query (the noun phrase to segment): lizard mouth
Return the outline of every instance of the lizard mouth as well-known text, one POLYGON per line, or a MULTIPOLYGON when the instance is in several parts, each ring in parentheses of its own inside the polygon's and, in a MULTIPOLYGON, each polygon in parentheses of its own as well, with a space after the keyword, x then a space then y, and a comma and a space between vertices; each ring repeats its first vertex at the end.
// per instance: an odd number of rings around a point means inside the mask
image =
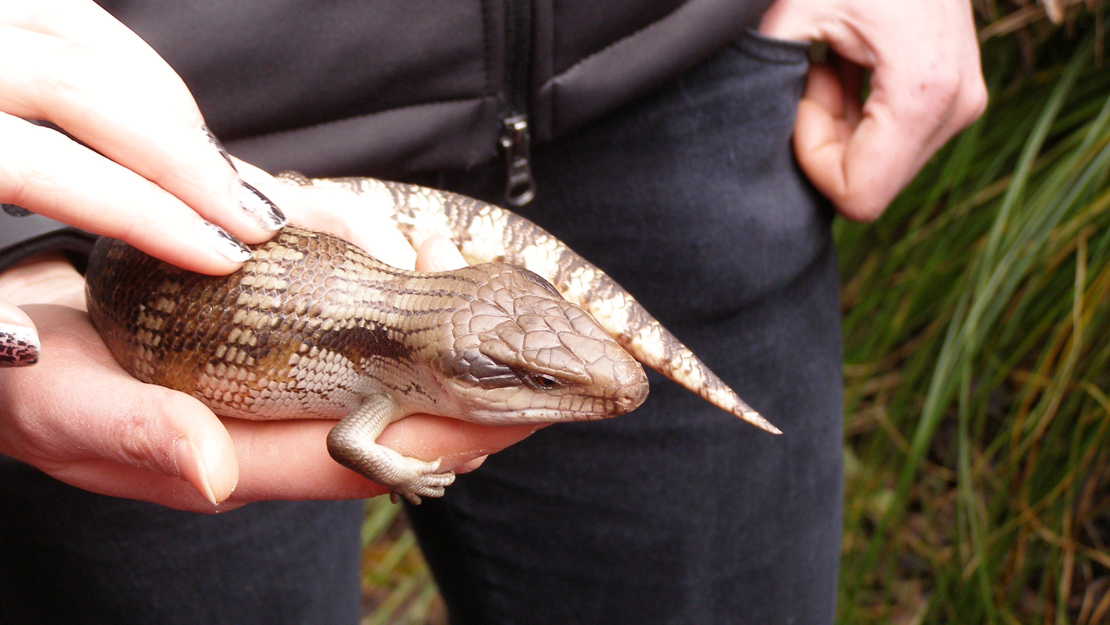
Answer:
POLYGON ((522 424, 530 423, 537 424, 568 422, 596 421, 625 414, 639 406, 647 395, 647 384, 642 387, 628 389, 615 398, 608 398, 581 396, 550 397, 550 405, 512 409, 492 407, 475 407, 468 412, 465 420, 493 425, 522 424), (582 403, 580 407, 569 407, 573 403, 582 403))

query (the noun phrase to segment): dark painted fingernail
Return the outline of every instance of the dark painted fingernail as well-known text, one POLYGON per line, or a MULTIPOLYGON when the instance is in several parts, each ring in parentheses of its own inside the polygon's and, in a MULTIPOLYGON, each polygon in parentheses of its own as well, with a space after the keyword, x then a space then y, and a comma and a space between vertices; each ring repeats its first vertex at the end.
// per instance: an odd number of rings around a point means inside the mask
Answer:
MULTIPOLYGON (((276 231, 285 225, 287 219, 279 208, 270 200, 253 186, 240 180, 237 195, 237 199, 242 209, 252 216, 261 227, 269 231, 276 231)), ((210 144, 214 146, 233 169, 239 173, 230 155, 221 143, 206 125, 202 124, 200 128, 210 144)))
POLYGON ((40 353, 39 340, 34 331, 23 326, 0 323, 0 367, 15 367, 32 365, 38 361, 40 353))
POLYGON ((230 155, 218 139, 207 126, 206 124, 201 124, 200 129, 211 145, 212 145, 218 150, 220 154, 234 170, 238 173, 238 170, 233 161, 230 155))
POLYGON ((286 218, 280 209, 270 200, 253 186, 241 180, 237 198, 243 210, 250 214, 261 227, 270 231, 276 231, 286 224, 286 218))
POLYGON ((0 204, 3 208, 4 212, 11 216, 20 217, 25 217, 33 214, 33 212, 22 207, 12 204, 0 204))
POLYGON ((215 250, 232 262, 240 263, 250 259, 253 255, 250 249, 240 241, 225 230, 216 225, 206 221, 200 221, 201 232, 215 250))

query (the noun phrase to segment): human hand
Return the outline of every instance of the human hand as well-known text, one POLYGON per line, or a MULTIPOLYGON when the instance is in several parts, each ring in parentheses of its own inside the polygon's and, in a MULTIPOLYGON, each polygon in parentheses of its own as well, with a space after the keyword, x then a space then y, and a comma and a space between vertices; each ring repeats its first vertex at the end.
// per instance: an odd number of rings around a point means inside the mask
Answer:
POLYGON ((799 164, 818 190, 831 199, 845 217, 865 222, 876 219, 938 148, 981 115, 988 101, 973 18, 968 0, 935 0, 928 2, 891 2, 860 0, 777 0, 763 16, 760 33, 779 39, 826 42, 842 63, 813 65, 798 110, 794 133, 794 149, 799 164), (869 96, 860 102, 864 69, 870 71, 869 96))
MULTIPOLYGON (((43 345, 42 360, 33 368, 0 370, 0 452, 24 461, 69 484, 95 492, 150 501, 177 508, 211 512, 231 509, 252 501, 271 499, 349 499, 382 494, 387 490, 336 464, 326 452, 325 438, 333 421, 266 421, 220 420, 192 396, 133 380, 115 362, 83 312, 83 280, 63 260, 47 258, 0 275, 0 297, 22 302, 39 327, 43 345)), ((262 173, 243 165, 244 175, 289 202, 290 216, 298 224, 334 231, 352 239, 377 256, 428 271, 464 265, 457 249, 441 240, 427 241, 417 256, 391 224, 373 224, 382 215, 352 193, 336 189, 302 188, 277 184, 262 173)), ((378 441, 404 454, 427 460, 443 458, 444 466, 463 471, 474 468, 483 457, 528 436, 536 426, 486 427, 438 417, 416 415, 390 425, 378 441)))
MULTIPOLYGON (((284 222, 284 216, 268 199, 241 181, 229 158, 206 127, 191 94, 173 70, 137 36, 90 0, 0 0, 0 51, 7 62, 0 63, 0 138, 7 147, 0 155, 0 203, 11 204, 93 232, 120 238, 155 256, 185 268, 206 273, 229 273, 250 255, 240 240, 255 243, 269 238, 284 222), (57 131, 26 120, 48 121, 86 145, 57 131)), ((30 365, 38 360, 39 342, 31 320, 16 308, 0 300, 0 367, 30 365)))
POLYGON ((239 240, 254 244, 268 239, 285 221, 280 212, 264 197, 243 185, 226 154, 207 130, 196 103, 180 78, 144 41, 90 0, 0 0, 0 73, 0 139, 7 148, 0 153, 0 203, 12 204, 84 229, 122 239, 155 256, 187 269, 214 274, 233 272, 249 256, 239 240), (26 120, 48 121, 81 142, 49 128, 26 120))

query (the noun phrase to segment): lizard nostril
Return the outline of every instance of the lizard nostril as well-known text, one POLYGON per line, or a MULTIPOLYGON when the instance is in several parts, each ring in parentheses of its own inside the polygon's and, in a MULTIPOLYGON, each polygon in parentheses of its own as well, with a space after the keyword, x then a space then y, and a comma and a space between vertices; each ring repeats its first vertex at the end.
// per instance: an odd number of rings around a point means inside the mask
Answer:
POLYGON ((622 414, 629 412, 640 406, 646 398, 650 387, 645 379, 635 383, 626 385, 617 393, 616 402, 622 414))

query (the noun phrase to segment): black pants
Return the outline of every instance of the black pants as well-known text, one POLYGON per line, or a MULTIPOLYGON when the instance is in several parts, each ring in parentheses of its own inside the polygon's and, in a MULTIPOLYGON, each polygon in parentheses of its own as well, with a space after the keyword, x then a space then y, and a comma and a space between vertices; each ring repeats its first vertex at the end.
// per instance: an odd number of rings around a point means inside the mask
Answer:
POLYGON ((96 495, 64 485, 27 466, 6 459, 0 463, 0 623, 6 625, 87 624, 206 624, 357 623, 360 607, 358 535, 363 507, 361 502, 262 502, 216 516, 181 512, 146 503, 96 495))
MULTIPOLYGON (((522 211, 610 273, 755 407, 785 432, 780 438, 756 430, 656 375, 646 404, 628 416, 608 421, 554 426, 491 458, 480 470, 460 477, 444 498, 408 510, 456 624, 626 623, 630 624, 831 623, 840 540, 842 415, 837 266, 829 232, 830 210, 805 182, 791 158, 790 135, 806 67, 804 49, 747 36, 727 51, 646 100, 535 153, 539 197, 522 211)), ((497 169, 484 180, 473 175, 442 181, 455 190, 496 202, 504 181, 497 169)))
MULTIPOLYGON (((656 376, 647 405, 630 415, 607 422, 555 425, 489 460, 481 470, 460 478, 443 501, 428 501, 411 515, 456 623, 697 623, 831 623, 839 545, 841 482, 841 388, 836 267, 829 232, 830 213, 795 171, 788 140, 805 67, 802 49, 748 38, 646 100, 534 153, 540 196, 525 212, 610 272, 756 408, 786 432, 779 438, 760 432, 656 376)), ((61 484, 24 465, 0 459, 0 623, 354 623, 358 615, 358 502, 269 502, 212 517, 86 493, 61 484)), ((458 190, 498 201, 503 178, 499 165, 439 181, 458 190)))

